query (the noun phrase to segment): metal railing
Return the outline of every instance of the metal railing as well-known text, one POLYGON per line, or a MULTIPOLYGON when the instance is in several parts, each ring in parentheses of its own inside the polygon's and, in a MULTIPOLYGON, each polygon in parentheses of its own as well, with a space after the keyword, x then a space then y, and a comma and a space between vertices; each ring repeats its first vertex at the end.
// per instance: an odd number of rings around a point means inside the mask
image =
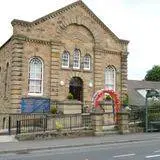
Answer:
POLYGON ((91 121, 90 114, 78 114, 62 115, 58 115, 44 114, 39 117, 31 118, 29 117, 24 119, 18 120, 17 119, 16 126, 16 134, 33 132, 46 131, 52 131, 67 130, 80 129, 84 129, 91 128, 91 121))

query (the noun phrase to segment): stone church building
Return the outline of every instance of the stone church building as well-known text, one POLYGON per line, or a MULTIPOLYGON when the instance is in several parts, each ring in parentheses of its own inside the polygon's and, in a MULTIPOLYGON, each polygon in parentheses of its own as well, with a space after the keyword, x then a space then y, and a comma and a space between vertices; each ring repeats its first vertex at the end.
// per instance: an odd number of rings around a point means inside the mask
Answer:
POLYGON ((90 101, 95 92, 106 87, 114 90, 120 94, 122 98, 127 90, 127 59, 128 53, 127 48, 129 41, 120 39, 80 0, 65 7, 36 20, 32 22, 14 19, 11 23, 13 27, 13 35, 0 48, 0 112, 21 112, 21 102, 23 98, 48 98, 52 102, 57 101, 61 102, 66 100, 69 93, 73 94, 73 98, 81 102, 90 101))

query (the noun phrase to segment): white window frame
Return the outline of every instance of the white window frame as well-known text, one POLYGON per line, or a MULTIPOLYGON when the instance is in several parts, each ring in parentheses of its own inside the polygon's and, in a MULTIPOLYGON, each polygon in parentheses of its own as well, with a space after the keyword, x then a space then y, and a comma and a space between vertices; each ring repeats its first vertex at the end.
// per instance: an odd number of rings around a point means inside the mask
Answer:
POLYGON ((69 64, 70 60, 69 62, 70 56, 70 55, 68 51, 64 51, 62 55, 62 68, 69 68, 69 64), (67 65, 64 65, 65 62, 67 62, 67 65), (68 58, 65 57, 66 55, 67 57, 68 58))
POLYGON ((83 69, 86 70, 90 70, 91 66, 91 56, 89 55, 85 55, 83 60, 83 69), (88 64, 85 66, 85 65, 87 62, 88 64), (84 59, 87 58, 88 58, 88 60, 84 59), (87 66, 89 67, 86 67, 87 66))
POLYGON ((73 69, 80 69, 80 50, 79 49, 75 49, 73 55, 73 69))
MULTIPOLYGON (((28 95, 33 96, 42 96, 43 94, 43 62, 41 58, 37 57, 32 57, 29 61, 29 67, 28 72, 29 70, 28 75, 28 95), (41 78, 32 78, 30 77, 31 69, 31 63, 34 59, 40 61, 41 65, 41 78), (30 82, 32 81, 37 82, 35 81, 40 81, 40 92, 36 92, 35 90, 35 92, 31 92, 30 89, 30 82)), ((36 74, 36 73, 37 72, 33 73, 36 74)), ((36 70, 35 67, 34 69, 36 70)))
POLYGON ((116 87, 116 72, 115 67, 111 66, 109 66, 105 68, 105 87, 109 89, 111 89, 115 91, 116 87))

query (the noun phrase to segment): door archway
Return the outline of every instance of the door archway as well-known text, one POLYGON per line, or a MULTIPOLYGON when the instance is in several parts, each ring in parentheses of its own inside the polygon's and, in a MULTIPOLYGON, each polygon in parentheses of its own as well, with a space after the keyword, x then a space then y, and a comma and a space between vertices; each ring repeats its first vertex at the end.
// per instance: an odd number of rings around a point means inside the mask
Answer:
POLYGON ((70 79, 69 88, 69 92, 73 95, 73 99, 80 100, 78 101, 83 101, 83 82, 81 78, 79 77, 72 77, 71 81, 70 79))

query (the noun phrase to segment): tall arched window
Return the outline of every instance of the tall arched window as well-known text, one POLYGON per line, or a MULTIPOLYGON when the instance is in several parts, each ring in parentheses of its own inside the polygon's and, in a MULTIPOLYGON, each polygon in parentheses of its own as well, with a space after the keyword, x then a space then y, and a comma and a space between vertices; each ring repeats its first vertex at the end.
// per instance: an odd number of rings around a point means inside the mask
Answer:
POLYGON ((73 68, 78 69, 80 68, 80 50, 76 49, 75 48, 73 55, 73 68))
POLYGON ((85 55, 87 56, 84 56, 83 64, 83 68, 86 70, 90 70, 90 68, 91 60, 90 55, 85 55))
POLYGON ((112 66, 108 66, 105 70, 105 87, 109 88, 107 89, 111 89, 115 90, 115 78, 116 80, 115 73, 115 68, 112 66))
POLYGON ((28 79, 29 85, 28 83, 29 87, 29 94, 36 95, 42 95, 43 91, 43 64, 41 59, 37 57, 35 57, 31 59, 29 63, 29 81, 28 79))
POLYGON ((70 52, 64 51, 62 55, 62 67, 69 68, 69 53, 70 52))

